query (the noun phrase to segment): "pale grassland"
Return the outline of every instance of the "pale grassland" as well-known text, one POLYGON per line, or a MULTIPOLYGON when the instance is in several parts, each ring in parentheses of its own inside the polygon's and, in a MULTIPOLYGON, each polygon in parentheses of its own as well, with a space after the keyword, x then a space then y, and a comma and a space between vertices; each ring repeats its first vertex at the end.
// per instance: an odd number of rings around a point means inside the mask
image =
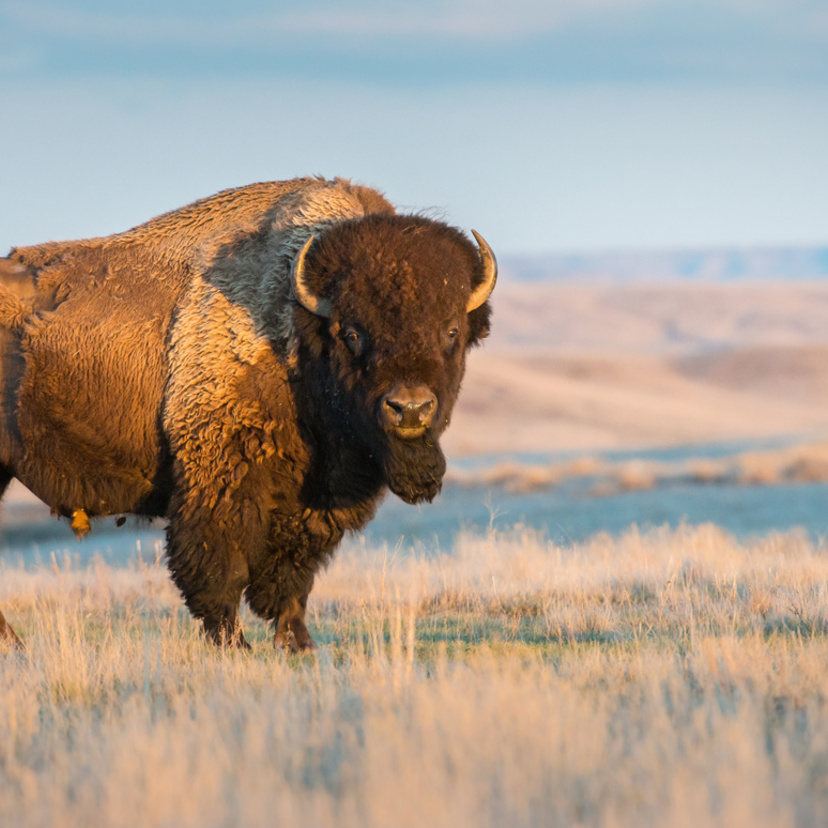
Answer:
POLYGON ((505 535, 461 536, 451 553, 408 557, 350 545, 318 583, 311 600, 310 626, 321 648, 313 658, 285 658, 271 651, 265 627, 246 615, 253 653, 220 652, 205 644, 158 563, 120 571, 99 564, 85 571, 5 569, 0 575, 0 603, 29 646, 25 655, 0 655, 0 826, 428 826, 817 826, 828 822, 828 555, 796 532, 742 544, 710 526, 595 539, 563 549, 519 529, 505 535))
POLYGON ((468 487, 501 487, 510 492, 526 492, 551 488, 568 482, 587 481, 589 493, 598 496, 615 494, 622 491, 649 489, 681 483, 717 485, 772 485, 784 483, 821 482, 828 480, 828 443, 822 441, 797 444, 776 449, 745 451, 714 459, 696 458, 674 461, 631 459, 620 460, 602 459, 588 455, 572 459, 541 464, 531 464, 508 461, 489 467, 468 470, 453 468, 447 474, 448 481, 468 487))

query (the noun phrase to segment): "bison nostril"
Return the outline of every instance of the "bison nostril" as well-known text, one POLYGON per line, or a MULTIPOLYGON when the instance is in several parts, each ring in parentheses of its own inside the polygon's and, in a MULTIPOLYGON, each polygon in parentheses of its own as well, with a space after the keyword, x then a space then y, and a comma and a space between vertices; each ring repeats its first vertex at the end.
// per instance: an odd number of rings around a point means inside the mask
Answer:
POLYGON ((387 426, 400 429, 419 429, 430 426, 436 410, 436 397, 426 388, 408 389, 403 388, 394 391, 384 397, 382 407, 382 414, 387 426))
POLYGON ((423 425, 430 425, 432 420, 434 419, 434 410, 437 405, 436 400, 427 400, 423 403, 417 406, 417 416, 423 425))
POLYGON ((420 404, 417 408, 417 412, 420 419, 423 422, 430 417, 435 405, 435 401, 432 399, 420 404))

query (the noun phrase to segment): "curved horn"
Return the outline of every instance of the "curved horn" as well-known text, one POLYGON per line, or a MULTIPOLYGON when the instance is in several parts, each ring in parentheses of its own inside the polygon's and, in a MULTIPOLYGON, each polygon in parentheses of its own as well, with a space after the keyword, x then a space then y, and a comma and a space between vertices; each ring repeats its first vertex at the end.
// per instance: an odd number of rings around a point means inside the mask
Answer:
POLYGON ((314 295, 305 282, 305 257, 314 240, 314 236, 310 236, 294 259, 291 272, 291 280, 294 296, 303 307, 312 313, 324 317, 330 317, 332 310, 331 301, 314 295))
POLYGON ((484 281, 472 292, 467 305, 467 312, 471 312, 482 305, 490 296, 495 286, 497 278, 497 263, 493 251, 484 238, 475 231, 471 231, 477 242, 484 267, 484 281))

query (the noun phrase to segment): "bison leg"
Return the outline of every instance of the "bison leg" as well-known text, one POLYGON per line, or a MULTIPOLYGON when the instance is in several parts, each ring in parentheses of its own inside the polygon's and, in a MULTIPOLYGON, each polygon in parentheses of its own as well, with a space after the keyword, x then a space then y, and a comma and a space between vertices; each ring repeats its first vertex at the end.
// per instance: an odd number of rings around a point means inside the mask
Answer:
POLYGON ((307 652, 316 648, 304 622, 307 603, 314 579, 315 565, 298 566, 280 550, 272 549, 267 558, 260 566, 251 568, 251 581, 246 592, 246 600, 251 609, 260 616, 275 622, 276 628, 273 641, 276 648, 291 653, 307 652))
POLYGON ((177 582, 193 615, 202 620, 204 631, 210 641, 221 647, 236 647, 242 649, 251 649, 244 636, 238 612, 244 584, 215 578, 209 585, 177 582))
MULTIPOLYGON (((12 628, 7 622, 1 610, 0 611, 0 647, 17 649, 20 650, 24 649, 23 643, 12 628)), ((5 467, 0 467, 0 496, 1 498, 12 479, 12 475, 5 467)))
POLYGON ((193 616, 201 620, 208 639, 220 646, 232 646, 249 649, 243 634, 238 614, 241 596, 248 582, 248 571, 237 545, 216 531, 210 522, 191 524, 173 515, 167 529, 167 557, 172 576, 193 616))
POLYGON ((203 625, 207 638, 220 647, 235 647, 247 650, 251 648, 244 636, 240 621, 238 617, 238 604, 233 608, 229 604, 218 617, 214 616, 203 618, 203 625))
POLYGON ((292 653, 308 652, 316 649, 316 645, 310 635, 304 622, 304 618, 307 600, 307 595, 300 597, 294 597, 290 599, 287 606, 278 617, 274 637, 274 645, 277 649, 292 653))

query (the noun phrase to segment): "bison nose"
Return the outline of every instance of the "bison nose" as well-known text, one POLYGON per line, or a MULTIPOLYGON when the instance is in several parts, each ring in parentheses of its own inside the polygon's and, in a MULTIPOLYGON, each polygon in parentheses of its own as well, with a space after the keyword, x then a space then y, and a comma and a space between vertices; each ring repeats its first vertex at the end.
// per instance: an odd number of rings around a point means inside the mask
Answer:
POLYGON ((434 419, 437 409, 437 401, 435 395, 426 386, 406 387, 397 386, 381 398, 381 417, 386 428, 401 431, 409 430, 418 434, 424 429, 430 426, 434 419))

